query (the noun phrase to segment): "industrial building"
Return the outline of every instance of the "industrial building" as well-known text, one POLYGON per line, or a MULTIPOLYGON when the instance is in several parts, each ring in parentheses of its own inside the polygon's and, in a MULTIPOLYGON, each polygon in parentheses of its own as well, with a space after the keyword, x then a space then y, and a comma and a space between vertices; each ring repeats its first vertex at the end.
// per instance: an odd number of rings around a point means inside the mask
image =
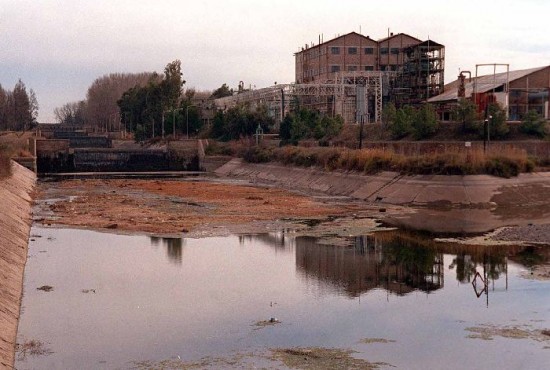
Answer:
POLYGON ((509 71, 507 65, 477 65, 487 67, 505 67, 507 71, 496 73, 496 68, 492 68, 493 73, 478 76, 470 71, 463 71, 457 80, 446 85, 442 94, 429 98, 428 102, 435 105, 441 120, 450 120, 452 111, 460 99, 470 99, 475 102, 480 112, 484 111, 486 106, 491 103, 499 103, 507 112, 509 121, 521 120, 528 111, 535 110, 542 117, 550 119, 549 101, 550 89, 550 66, 546 66, 528 69, 509 71))
POLYGON ((398 107, 405 104, 417 104, 444 91, 444 67, 445 49, 443 45, 431 40, 423 41, 403 33, 391 34, 379 41, 355 32, 351 32, 325 42, 320 36, 318 45, 312 43, 304 46, 295 55, 295 83, 242 92, 233 96, 218 99, 214 102, 219 109, 226 109, 239 103, 260 104, 266 105, 274 118, 279 122, 297 101, 301 105, 331 116, 341 115, 347 124, 363 122, 377 122, 381 120, 382 107, 385 102, 393 101, 398 107))

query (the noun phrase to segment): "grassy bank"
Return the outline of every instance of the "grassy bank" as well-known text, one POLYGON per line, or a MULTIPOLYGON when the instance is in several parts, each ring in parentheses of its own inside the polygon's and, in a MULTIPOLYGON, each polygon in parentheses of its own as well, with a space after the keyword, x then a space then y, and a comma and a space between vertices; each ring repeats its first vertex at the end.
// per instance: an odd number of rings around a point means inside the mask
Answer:
POLYGON ((479 174, 488 174, 501 177, 511 177, 523 172, 531 172, 535 166, 534 161, 529 158, 524 151, 511 148, 505 150, 484 152, 473 148, 469 151, 421 154, 413 156, 407 156, 389 150, 373 149, 356 150, 343 148, 330 148, 320 147, 310 148, 289 146, 280 148, 266 148, 250 147, 239 153, 246 160, 254 163, 275 161, 290 165, 309 167, 316 166, 330 171, 335 170, 355 171, 367 174, 372 174, 382 171, 395 171, 406 174, 470 175, 479 174))

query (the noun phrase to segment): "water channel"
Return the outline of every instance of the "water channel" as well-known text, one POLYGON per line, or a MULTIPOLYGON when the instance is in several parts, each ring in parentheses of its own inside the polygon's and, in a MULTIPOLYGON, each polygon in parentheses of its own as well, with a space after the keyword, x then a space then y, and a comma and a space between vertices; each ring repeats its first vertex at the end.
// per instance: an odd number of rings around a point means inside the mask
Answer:
POLYGON ((125 369, 154 367, 163 361, 201 361, 205 368, 251 367, 280 368, 284 365, 268 357, 271 348, 317 347, 352 349, 354 357, 389 364, 401 369, 489 369, 543 369, 550 363, 550 337, 540 333, 550 328, 550 282, 530 279, 530 266, 536 263, 547 262, 548 254, 542 247, 465 247, 435 243, 430 239, 399 233, 385 233, 351 239, 348 247, 319 244, 315 238, 296 237, 284 232, 268 234, 197 239, 157 238, 141 235, 122 235, 75 229, 45 228, 35 226, 32 230, 25 276, 23 305, 18 335, 17 369, 125 369), (26 343, 38 344, 38 350, 24 347, 26 343), (219 358, 235 358, 220 365, 219 358))

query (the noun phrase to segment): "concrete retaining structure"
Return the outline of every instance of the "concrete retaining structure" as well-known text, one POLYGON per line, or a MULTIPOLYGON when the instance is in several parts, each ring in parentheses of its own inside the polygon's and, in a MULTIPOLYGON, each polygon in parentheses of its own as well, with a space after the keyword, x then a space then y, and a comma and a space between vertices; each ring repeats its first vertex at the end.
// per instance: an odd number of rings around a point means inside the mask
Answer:
POLYGON ((0 198, 2 202, 0 210, 0 368, 13 368, 14 362, 15 348, 23 285, 23 275, 27 257, 29 235, 32 222, 31 216, 32 194, 36 180, 35 174, 31 171, 12 161, 13 171, 11 178, 0 179, 0 198))
POLYGON ((396 225, 434 232, 465 233, 474 233, 487 231, 502 226, 535 223, 550 223, 550 172, 525 174, 509 179, 485 175, 459 176, 425 175, 406 176, 395 172, 383 172, 376 175, 365 175, 357 173, 329 172, 316 168, 302 168, 287 166, 280 164, 256 164, 246 163, 239 159, 233 159, 215 171, 218 175, 248 179, 253 182, 271 184, 288 189, 319 193, 337 196, 346 196, 374 203, 404 206, 415 209, 415 217, 406 214, 401 218, 394 220, 396 225))

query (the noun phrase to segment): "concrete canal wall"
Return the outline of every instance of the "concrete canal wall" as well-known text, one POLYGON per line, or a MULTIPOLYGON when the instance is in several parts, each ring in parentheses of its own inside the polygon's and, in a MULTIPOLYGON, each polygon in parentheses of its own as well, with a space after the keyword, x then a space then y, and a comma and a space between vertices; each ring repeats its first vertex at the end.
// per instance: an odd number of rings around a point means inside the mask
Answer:
POLYGON ((35 173, 12 161, 13 171, 11 178, 0 179, 0 198, 1 202, 0 209, 0 368, 12 368, 14 363, 14 357, 17 329, 20 312, 20 308, 23 285, 23 276, 27 255, 29 235, 32 222, 31 214, 32 200, 32 194, 36 180, 35 173))
POLYGON ((253 164, 244 162, 240 159, 233 159, 215 171, 218 175, 247 179, 254 183, 269 184, 288 189, 337 196, 346 196, 379 204, 404 206, 415 210, 412 214, 404 215, 393 220, 395 225, 412 229, 436 232, 463 233, 475 233, 488 231, 502 226, 550 223, 550 172, 522 174, 514 178, 508 179, 485 175, 460 176, 424 175, 407 176, 394 172, 384 172, 374 175, 366 175, 350 172, 330 172, 315 168, 303 168, 273 164, 253 164))

